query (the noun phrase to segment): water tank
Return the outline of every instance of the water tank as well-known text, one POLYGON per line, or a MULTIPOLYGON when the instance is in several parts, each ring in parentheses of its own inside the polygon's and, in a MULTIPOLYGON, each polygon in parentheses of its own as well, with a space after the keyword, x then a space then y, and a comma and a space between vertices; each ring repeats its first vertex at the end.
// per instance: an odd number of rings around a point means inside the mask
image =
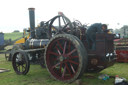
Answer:
POLYGON ((0 46, 4 45, 4 33, 0 33, 0 46))

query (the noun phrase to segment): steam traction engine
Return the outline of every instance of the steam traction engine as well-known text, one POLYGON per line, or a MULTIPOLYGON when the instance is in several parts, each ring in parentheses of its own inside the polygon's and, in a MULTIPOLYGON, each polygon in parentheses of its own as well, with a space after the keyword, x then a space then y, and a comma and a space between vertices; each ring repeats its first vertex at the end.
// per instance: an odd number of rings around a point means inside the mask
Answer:
POLYGON ((96 38, 96 50, 92 50, 88 49, 88 46, 86 38, 86 29, 77 19, 73 22, 70 21, 64 14, 60 12, 59 14, 48 21, 46 22, 41 22, 39 27, 35 27, 34 12, 34 8, 29 8, 30 20, 30 36, 24 43, 17 45, 19 46, 14 52, 12 61, 13 67, 16 73, 25 75, 29 71, 30 63, 30 59, 36 56, 41 63, 41 66, 44 67, 46 66, 47 69, 50 74, 54 79, 59 80, 65 82, 72 82, 77 79, 81 77, 82 74, 88 71, 89 72, 98 72, 108 67, 113 65, 115 61, 115 56, 113 43, 114 35, 112 34, 107 34, 97 33, 96 38))

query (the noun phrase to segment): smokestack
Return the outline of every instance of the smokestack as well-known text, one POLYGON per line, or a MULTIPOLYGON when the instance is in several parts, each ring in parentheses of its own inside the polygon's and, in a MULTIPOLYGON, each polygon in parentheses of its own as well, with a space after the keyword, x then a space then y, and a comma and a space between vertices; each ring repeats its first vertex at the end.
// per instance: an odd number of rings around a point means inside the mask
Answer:
POLYGON ((33 38, 35 37, 35 11, 34 13, 35 9, 36 8, 28 8, 29 12, 29 16, 30 24, 30 37, 33 38))

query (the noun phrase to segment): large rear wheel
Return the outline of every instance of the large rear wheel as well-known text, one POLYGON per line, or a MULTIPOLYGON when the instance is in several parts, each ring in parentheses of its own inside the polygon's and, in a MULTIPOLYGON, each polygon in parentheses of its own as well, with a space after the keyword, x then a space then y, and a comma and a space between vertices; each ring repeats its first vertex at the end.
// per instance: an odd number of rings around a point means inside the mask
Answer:
POLYGON ((83 74, 86 67, 87 61, 86 63, 87 59, 87 58, 85 49, 83 49, 81 41, 80 42, 77 38, 76 40, 77 37, 72 36, 74 35, 66 34, 61 34, 57 35, 53 38, 52 38, 48 44, 46 49, 45 52, 45 61, 47 68, 47 69, 51 75, 51 76, 57 80, 59 80, 64 82, 68 82, 68 83, 72 82, 77 79, 83 74))

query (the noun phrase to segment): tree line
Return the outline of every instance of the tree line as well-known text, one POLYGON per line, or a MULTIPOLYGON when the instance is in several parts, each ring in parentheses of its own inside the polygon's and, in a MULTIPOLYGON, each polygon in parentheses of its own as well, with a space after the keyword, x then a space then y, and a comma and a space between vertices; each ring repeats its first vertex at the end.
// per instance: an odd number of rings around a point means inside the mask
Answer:
POLYGON ((115 35, 116 33, 120 34, 121 38, 128 38, 128 25, 124 25, 124 26, 118 29, 115 29, 114 31, 115 35))

